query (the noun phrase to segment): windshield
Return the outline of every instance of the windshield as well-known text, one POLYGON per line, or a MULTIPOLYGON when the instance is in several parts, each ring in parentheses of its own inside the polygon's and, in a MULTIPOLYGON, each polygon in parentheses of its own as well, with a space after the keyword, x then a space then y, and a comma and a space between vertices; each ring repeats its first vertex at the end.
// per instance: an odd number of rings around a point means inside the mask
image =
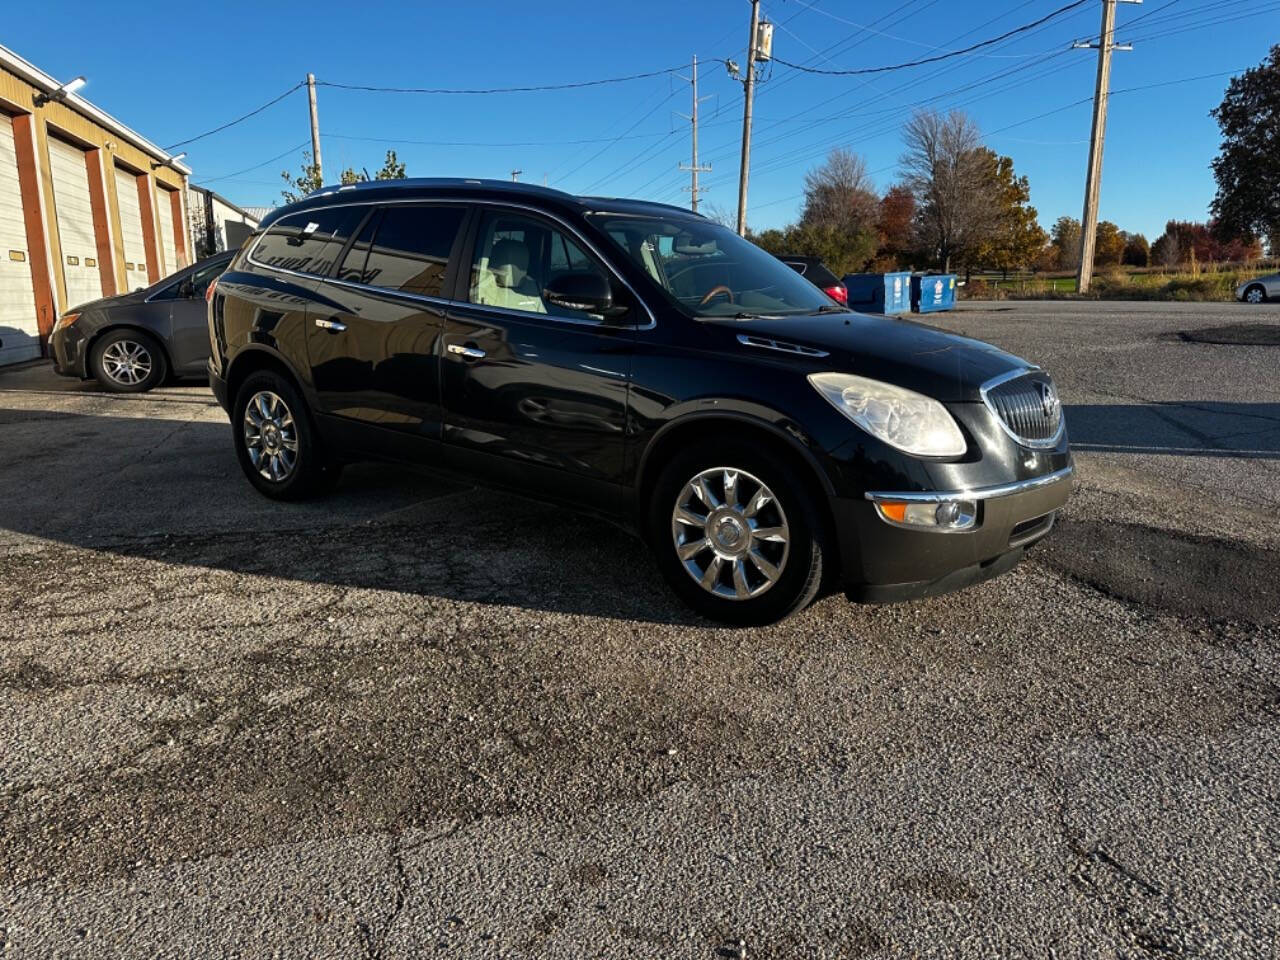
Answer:
POLYGON ((825 308, 837 309, 834 301, 784 263, 720 225, 694 217, 606 214, 591 214, 592 221, 628 256, 641 267, 685 312, 695 317, 777 316, 813 313, 825 308))

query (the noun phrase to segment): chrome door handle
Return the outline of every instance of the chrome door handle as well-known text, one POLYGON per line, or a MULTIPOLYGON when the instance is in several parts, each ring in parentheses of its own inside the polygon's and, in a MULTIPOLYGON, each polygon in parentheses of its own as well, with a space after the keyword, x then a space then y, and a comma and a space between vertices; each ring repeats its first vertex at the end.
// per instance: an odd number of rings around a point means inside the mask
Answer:
POLYGON ((347 329, 346 324, 338 320, 328 319, 316 318, 314 322, 317 327, 333 332, 341 332, 347 329))
POLYGON ((468 359, 480 359, 486 357, 486 352, 482 349, 473 346, 451 343, 447 348, 450 353, 461 356, 468 359))

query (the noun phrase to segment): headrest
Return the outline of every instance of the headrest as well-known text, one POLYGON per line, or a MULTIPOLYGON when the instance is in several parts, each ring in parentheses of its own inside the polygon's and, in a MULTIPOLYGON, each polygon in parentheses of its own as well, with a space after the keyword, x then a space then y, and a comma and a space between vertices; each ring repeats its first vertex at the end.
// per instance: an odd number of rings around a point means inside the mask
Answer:
POLYGON ((513 288, 519 285, 528 274, 529 254, 527 246, 522 242, 507 238, 499 240, 493 245, 489 258, 488 266, 501 286, 513 288))

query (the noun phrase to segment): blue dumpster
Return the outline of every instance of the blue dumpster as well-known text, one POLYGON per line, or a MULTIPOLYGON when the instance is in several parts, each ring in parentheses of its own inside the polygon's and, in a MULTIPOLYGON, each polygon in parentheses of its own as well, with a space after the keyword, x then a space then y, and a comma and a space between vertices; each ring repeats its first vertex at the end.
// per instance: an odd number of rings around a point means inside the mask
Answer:
POLYGON ((890 314, 909 312, 911 308, 911 274, 904 272, 885 273, 849 274, 842 278, 848 292, 848 307, 862 312, 890 314))
POLYGON ((954 307, 956 295, 956 275, 948 274, 913 275, 911 286, 911 305, 913 310, 919 313, 946 311, 954 307))

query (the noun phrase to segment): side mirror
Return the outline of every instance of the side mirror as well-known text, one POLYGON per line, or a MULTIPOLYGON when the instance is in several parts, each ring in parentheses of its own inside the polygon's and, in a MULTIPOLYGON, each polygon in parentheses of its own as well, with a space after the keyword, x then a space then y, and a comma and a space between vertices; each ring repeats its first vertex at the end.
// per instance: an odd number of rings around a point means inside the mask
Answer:
POLYGON ((563 274, 551 280, 543 290, 543 299, 548 303, 561 308, 602 316, 607 319, 619 319, 629 313, 629 307, 615 303, 610 282, 603 274, 592 271, 563 274))
POLYGON ((195 297, 195 289, 193 281, 188 277, 181 282, 178 289, 178 293, 180 298, 190 299, 195 297))

